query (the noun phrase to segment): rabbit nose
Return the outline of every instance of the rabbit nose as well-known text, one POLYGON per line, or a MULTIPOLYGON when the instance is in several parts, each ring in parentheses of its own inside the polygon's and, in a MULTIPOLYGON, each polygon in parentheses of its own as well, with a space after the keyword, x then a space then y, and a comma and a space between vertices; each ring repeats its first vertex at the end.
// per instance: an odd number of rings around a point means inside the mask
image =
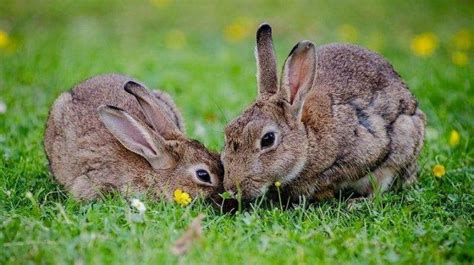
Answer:
POLYGON ((229 181, 225 181, 224 186, 225 190, 230 193, 232 194, 236 194, 237 190, 237 184, 233 181, 227 180, 229 181))
POLYGON ((226 183, 224 186, 225 190, 230 193, 232 194, 236 194, 235 193, 237 189, 236 188, 236 184, 235 186, 232 182, 231 184, 226 183))
POLYGON ((236 193, 233 189, 231 189, 227 191, 230 195, 231 197, 235 197, 236 193))

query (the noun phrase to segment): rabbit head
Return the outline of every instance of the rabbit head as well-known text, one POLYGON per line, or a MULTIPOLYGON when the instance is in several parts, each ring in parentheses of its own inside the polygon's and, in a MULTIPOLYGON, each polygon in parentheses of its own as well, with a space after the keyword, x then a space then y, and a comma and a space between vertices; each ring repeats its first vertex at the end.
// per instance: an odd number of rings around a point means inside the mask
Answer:
POLYGON ((257 29, 256 40, 256 47, 258 98, 242 114, 228 125, 225 130, 225 147, 221 157, 225 170, 224 186, 226 190, 233 192, 240 191, 244 199, 252 199, 264 193, 268 187, 277 181, 284 183, 289 182, 298 175, 306 163, 308 142, 307 134, 304 124, 301 122, 305 98, 313 84, 315 76, 316 60, 316 53, 315 46, 310 41, 301 41, 293 48, 285 62, 279 86, 277 77, 276 62, 272 41, 271 28, 268 24, 263 24, 257 29))
POLYGON ((179 128, 177 124, 172 122, 161 105, 166 103, 157 101, 155 97, 143 86, 133 81, 125 83, 125 90, 135 96, 150 127, 144 123, 136 119, 124 110, 113 106, 101 105, 98 109, 99 117, 109 132, 128 150, 144 158, 149 164, 148 176, 142 178, 155 180, 151 187, 156 193, 171 199, 175 190, 180 189, 188 193, 193 198, 197 196, 209 197, 222 191, 223 168, 218 155, 207 150, 204 145, 194 140, 188 139, 179 128))

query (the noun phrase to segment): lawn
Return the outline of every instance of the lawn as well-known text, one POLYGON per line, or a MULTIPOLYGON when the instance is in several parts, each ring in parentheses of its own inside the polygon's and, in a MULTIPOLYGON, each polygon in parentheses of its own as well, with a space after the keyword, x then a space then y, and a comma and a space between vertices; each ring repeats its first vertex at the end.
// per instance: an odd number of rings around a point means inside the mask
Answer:
POLYGON ((144 1, 50 1, 2 0, 0 7, 0 264, 52 263, 57 264, 153 264, 174 263, 197 264, 377 264, 386 263, 423 264, 474 263, 474 153, 473 149, 474 115, 474 5, 469 1, 344 1, 329 3, 321 1, 277 1, 221 3, 162 0, 144 1), (116 194, 96 202, 82 203, 74 200, 55 182, 49 172, 42 144, 45 123, 49 107, 58 95, 84 79, 101 73, 118 72, 132 76, 153 88, 161 88, 173 96, 187 121, 187 134, 215 150, 222 150, 224 126, 248 105, 256 95, 255 64, 253 54, 255 29, 262 20, 272 24, 279 67, 294 44, 301 39, 311 39, 317 44, 333 42, 351 42, 377 50, 390 61, 405 80, 428 118, 425 146, 420 159, 420 182, 400 192, 389 192, 373 199, 350 203, 336 199, 313 205, 302 203, 286 211, 277 205, 264 207, 256 205, 234 215, 222 213, 205 202, 195 201, 187 207, 140 197, 147 207, 143 221, 138 223, 128 200, 116 194), (169 250, 198 213, 205 213, 202 236, 184 256, 176 256, 169 250), (437 164, 445 167, 445 175, 435 177, 432 170, 437 164))

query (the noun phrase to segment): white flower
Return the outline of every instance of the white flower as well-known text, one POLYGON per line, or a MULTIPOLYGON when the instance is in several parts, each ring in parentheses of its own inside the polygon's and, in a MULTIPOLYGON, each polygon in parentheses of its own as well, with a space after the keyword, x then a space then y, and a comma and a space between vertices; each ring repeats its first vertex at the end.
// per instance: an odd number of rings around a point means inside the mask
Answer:
POLYGON ((439 133, 437 129, 432 127, 427 127, 425 130, 426 139, 431 140, 435 140, 439 138, 439 133))
POLYGON ((195 125, 195 130, 194 132, 196 136, 202 137, 206 136, 206 128, 203 126, 204 125, 198 122, 196 122, 195 125))
POLYGON ((0 101, 0 114, 2 114, 6 112, 7 108, 6 104, 2 101, 0 101))
POLYGON ((25 194, 25 196, 26 198, 31 200, 32 199, 34 198, 32 193, 29 191, 28 190, 25 194))
POLYGON ((145 204, 138 199, 135 198, 131 200, 131 206, 138 210, 139 213, 142 214, 146 211, 146 207, 145 204))

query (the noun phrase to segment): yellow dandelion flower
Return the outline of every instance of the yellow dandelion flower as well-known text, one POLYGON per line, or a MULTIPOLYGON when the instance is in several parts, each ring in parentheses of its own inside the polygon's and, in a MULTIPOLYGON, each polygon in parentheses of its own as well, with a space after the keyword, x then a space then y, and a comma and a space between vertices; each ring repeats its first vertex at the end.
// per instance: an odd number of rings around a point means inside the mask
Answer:
POLYGON ((453 64, 457 65, 458 66, 465 66, 469 63, 469 59, 468 55, 464 52, 459 51, 455 51, 452 55, 451 59, 452 59, 453 64))
POLYGON ((185 33, 179 30, 171 30, 166 34, 165 39, 165 44, 167 48, 177 50, 182 49, 186 44, 186 37, 185 33))
POLYGON ((339 26, 337 30, 340 39, 342 39, 343 41, 350 42, 356 42, 359 34, 357 29, 355 26, 348 24, 344 24, 340 26, 339 26))
POLYGON ((438 177, 439 178, 440 178, 445 175, 446 171, 445 172, 445 167, 443 165, 437 164, 433 167, 432 171, 434 176, 438 177))
POLYGON ((237 42, 241 41, 250 35, 252 31, 252 23, 251 19, 244 17, 240 17, 235 20, 224 29, 224 37, 227 41, 232 42, 237 42))
POLYGON ((159 8, 164 8, 170 5, 173 0, 150 0, 151 3, 155 6, 159 8))
POLYGON ((204 119, 208 122, 215 122, 217 120, 217 116, 213 113, 211 112, 209 112, 205 114, 204 119))
POLYGON ((436 49, 438 45, 438 39, 437 37, 434 33, 428 32, 416 36, 412 39, 411 44, 411 49, 414 54, 420 57, 427 57, 433 54, 436 49))
POLYGON ((281 182, 280 181, 276 181, 274 184, 277 188, 281 187, 281 182))
POLYGON ((457 146, 460 142, 460 135, 458 131, 454 130, 452 130, 450 134, 449 143, 449 145, 453 147, 457 146))
POLYGON ((7 32, 4 31, 0 29, 0 48, 5 48, 9 46, 11 38, 10 40, 10 38, 7 32))
POLYGON ((454 46, 458 49, 464 50, 468 50, 472 45, 473 35, 469 30, 465 29, 461 29, 456 33, 452 39, 452 42, 454 46))
POLYGON ((174 201, 183 206, 187 206, 192 200, 191 196, 187 193, 183 191, 180 189, 176 189, 174 192, 174 201))

